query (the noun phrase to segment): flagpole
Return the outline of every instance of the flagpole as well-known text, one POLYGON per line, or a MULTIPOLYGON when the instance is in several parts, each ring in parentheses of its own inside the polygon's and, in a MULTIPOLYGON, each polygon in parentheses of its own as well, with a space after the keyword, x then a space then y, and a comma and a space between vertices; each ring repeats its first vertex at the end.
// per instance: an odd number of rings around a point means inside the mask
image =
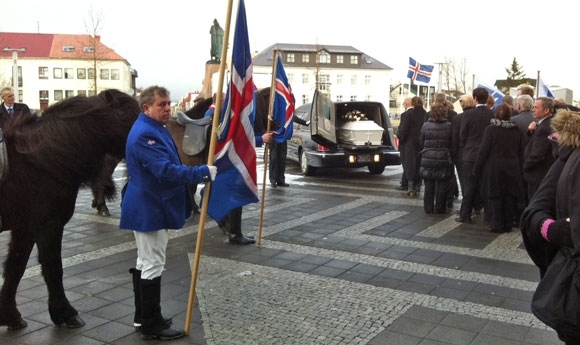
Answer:
MULTIPOLYGON (((207 165, 213 165, 217 135, 216 131, 219 124, 219 114, 221 114, 224 78, 226 63, 233 0, 228 0, 228 5, 224 33, 221 58, 220 62, 219 77, 215 108, 213 119, 210 143, 207 162, 207 165)), ((189 335, 197 281, 199 270, 199 263, 201 255, 201 251, 205 221, 207 213, 208 204, 211 186, 211 182, 206 182, 204 192, 205 196, 202 200, 202 208, 200 212, 200 216, 197 237, 191 282, 184 329, 185 334, 189 335)))
MULTIPOLYGON (((270 91, 269 100, 268 112, 267 133, 270 132, 272 120, 271 115, 273 111, 274 98, 276 93, 277 65, 279 57, 279 53, 278 50, 274 49, 274 56, 272 68, 272 75, 270 91)), ((269 156, 268 154, 270 143, 265 144, 264 157, 264 166, 263 181, 259 225, 257 243, 259 246, 261 243, 262 232, 263 222, 263 218, 265 199, 266 182, 268 169, 268 160, 269 156)))
POLYGON ((540 86, 541 85, 540 82, 540 70, 538 70, 537 73, 536 91, 536 98, 540 97, 539 96, 540 86))

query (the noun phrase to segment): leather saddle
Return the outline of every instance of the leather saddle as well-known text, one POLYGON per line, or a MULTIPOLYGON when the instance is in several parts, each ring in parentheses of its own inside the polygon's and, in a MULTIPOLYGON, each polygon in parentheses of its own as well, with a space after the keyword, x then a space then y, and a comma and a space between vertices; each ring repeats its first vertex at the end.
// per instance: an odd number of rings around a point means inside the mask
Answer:
POLYGON ((199 119, 192 119, 182 112, 177 112, 177 122, 181 125, 185 126, 185 131, 182 144, 182 149, 185 154, 190 155, 197 155, 203 151, 206 146, 213 120, 213 117, 206 117, 199 119))

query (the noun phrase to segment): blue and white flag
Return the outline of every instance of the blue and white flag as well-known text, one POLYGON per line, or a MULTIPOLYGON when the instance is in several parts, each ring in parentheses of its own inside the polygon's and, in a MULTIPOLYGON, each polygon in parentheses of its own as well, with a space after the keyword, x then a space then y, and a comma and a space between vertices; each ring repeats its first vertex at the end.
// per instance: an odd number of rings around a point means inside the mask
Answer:
POLYGON ((434 67, 433 65, 424 65, 419 63, 414 59, 410 57, 409 60, 409 69, 407 77, 414 81, 422 82, 428 84, 431 78, 431 75, 433 71, 434 67))
POLYGON ((554 95, 546 84, 544 83, 543 79, 539 79, 539 83, 538 88, 539 86, 538 92, 538 96, 541 97, 548 97, 554 99, 555 97, 554 95))

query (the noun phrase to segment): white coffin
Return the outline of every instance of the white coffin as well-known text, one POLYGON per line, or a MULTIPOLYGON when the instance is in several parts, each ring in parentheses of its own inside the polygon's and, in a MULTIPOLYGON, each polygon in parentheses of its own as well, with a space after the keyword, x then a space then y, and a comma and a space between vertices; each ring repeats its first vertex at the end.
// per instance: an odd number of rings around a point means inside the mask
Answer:
POLYGON ((339 128, 339 138, 342 143, 346 143, 354 145, 380 145, 384 129, 373 121, 369 120, 367 121, 359 121, 347 122, 339 128))

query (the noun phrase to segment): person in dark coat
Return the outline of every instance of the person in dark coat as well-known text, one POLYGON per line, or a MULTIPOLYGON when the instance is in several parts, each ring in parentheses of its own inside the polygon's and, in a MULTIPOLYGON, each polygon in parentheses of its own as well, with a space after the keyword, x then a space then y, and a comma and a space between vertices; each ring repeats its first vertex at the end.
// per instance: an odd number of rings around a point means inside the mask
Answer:
POLYGON ((399 140, 399 144, 398 149, 400 153, 400 158, 403 171, 401 178, 400 186, 397 189, 407 191, 409 185, 407 177, 405 173, 405 145, 406 141, 402 140, 400 135, 400 131, 401 125, 407 121, 407 115, 412 112, 413 108, 411 100, 411 97, 406 97, 403 102, 403 106, 405 110, 400 116, 400 124, 398 128, 397 135, 399 140))
POLYGON ((405 146, 404 148, 405 154, 404 171, 408 181, 409 187, 407 195, 412 196, 417 196, 420 194, 421 178, 419 174, 420 162, 420 158, 419 153, 421 149, 420 142, 419 143, 421 129, 423 125, 426 112, 423 106, 423 100, 419 97, 416 96, 412 98, 411 103, 414 109, 406 115, 406 121, 401 122, 399 129, 400 140, 403 140, 405 146))
POLYGON ((538 122, 536 127, 526 147, 525 156, 525 160, 523 168, 523 177, 527 184, 528 198, 532 197, 544 177, 555 160, 552 150, 552 145, 548 137, 553 132, 550 123, 553 116, 554 108, 554 103, 551 98, 543 97, 539 97, 534 103, 534 117, 538 122))
POLYGON ((447 109, 444 104, 434 103, 431 108, 429 119, 422 127, 420 135, 421 151, 420 177, 425 181, 424 200, 424 209, 425 213, 430 214, 435 212, 440 214, 446 212, 446 204, 449 180, 453 175, 453 165, 450 152, 452 136, 451 133, 451 124, 447 119, 447 109))
POLYGON ((15 103, 15 95, 13 89, 10 87, 4 87, 0 92, 2 100, 2 104, 0 104, 0 128, 4 128, 5 123, 10 119, 16 116, 30 115, 32 114, 28 106, 24 103, 15 103))
POLYGON ((473 173, 476 179, 481 179, 483 196, 488 202, 491 213, 490 226, 489 231, 498 233, 511 232, 516 201, 520 199, 523 192, 521 176, 521 169, 523 162, 524 140, 521 132, 510 119, 511 109, 508 104, 499 104, 494 113, 495 118, 491 120, 490 126, 486 127, 484 132, 481 146, 475 164, 473 173))
POLYGON ((457 176, 459 180, 459 184, 462 195, 464 192, 464 182, 463 159, 463 146, 460 145, 460 139, 459 141, 460 133, 461 121, 462 121, 464 112, 469 110, 474 108, 474 101, 472 95, 464 95, 460 97, 459 101, 463 111, 462 113, 460 113, 451 120, 452 126, 452 144, 451 153, 454 164, 457 172, 457 176))
MULTIPOLYGON (((577 201, 580 197, 580 113, 568 110, 559 110, 551 122, 552 129, 557 133, 559 146, 558 158, 551 167, 522 215, 521 230, 525 246, 530 256, 539 269, 542 279, 550 277, 550 271, 558 273, 564 271, 563 263, 580 254, 580 216, 580 205, 577 201)), ((580 339, 577 321, 572 319, 562 320, 557 316, 532 308, 535 315, 545 323, 556 330, 560 339, 568 345, 575 345, 580 344, 580 339)), ((556 291, 561 291, 561 287, 557 283, 539 285, 534 295, 534 300, 540 300, 554 294, 550 290, 553 286, 556 291)), ((572 308, 578 305, 578 301, 569 300, 565 307, 572 308)), ((566 283, 574 283, 575 278, 566 283)), ((575 309, 570 313, 579 313, 575 309)))
POLYGON ((490 123, 490 121, 493 117, 493 111, 486 106, 489 94, 486 88, 478 87, 473 90, 472 95, 474 99, 477 103, 475 108, 464 112, 460 130, 460 144, 464 149, 463 157, 464 173, 464 186, 463 197, 460 210, 460 216, 454 220, 463 223, 471 223, 471 215, 474 208, 476 213, 480 213, 484 203, 481 194, 481 189, 479 183, 473 174, 473 170, 482 139, 484 130, 490 123))

